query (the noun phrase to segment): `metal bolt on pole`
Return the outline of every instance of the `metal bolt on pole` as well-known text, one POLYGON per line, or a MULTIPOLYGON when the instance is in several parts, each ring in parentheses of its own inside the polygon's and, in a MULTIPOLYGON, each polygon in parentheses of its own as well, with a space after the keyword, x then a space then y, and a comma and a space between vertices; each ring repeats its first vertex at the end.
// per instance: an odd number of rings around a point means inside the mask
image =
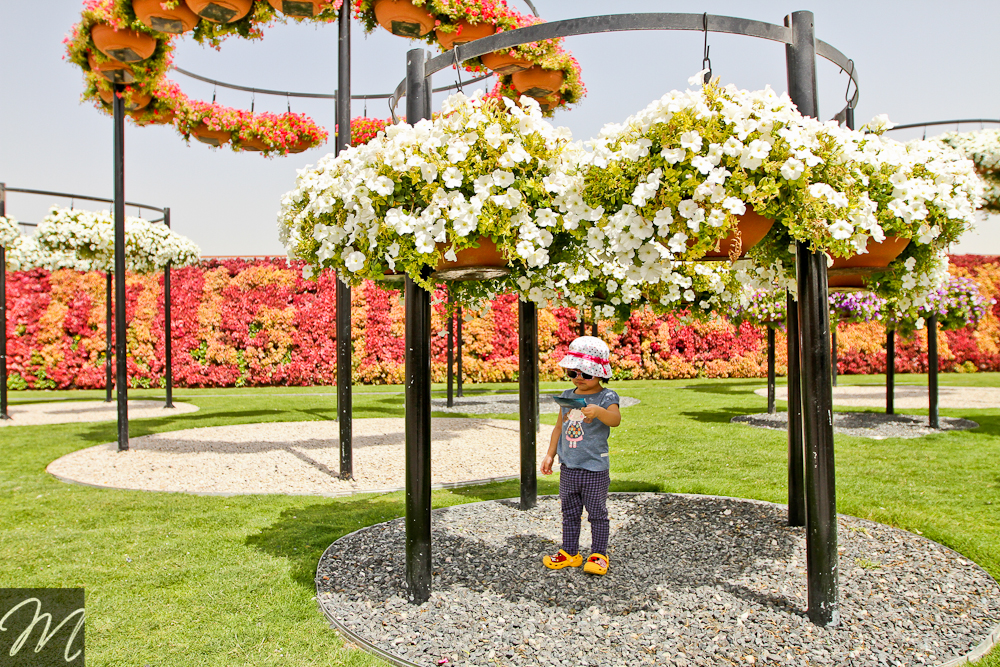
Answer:
MULTIPOLYGON (((407 276, 405 284, 406 317, 405 328, 406 353, 405 368, 405 442, 406 457, 405 468, 406 508, 406 580, 408 601, 413 604, 421 604, 429 599, 431 586, 431 362, 430 342, 431 332, 431 295, 407 276)), ((408 122, 413 123, 430 117, 429 95, 430 79, 424 75, 427 52, 421 49, 414 49, 407 52, 406 110, 408 122)))
MULTIPOLYGON (((172 321, 171 276, 172 265, 169 261, 164 268, 164 333, 165 355, 165 387, 166 393, 165 408, 173 408, 172 397, 173 384, 172 369, 172 321)), ((164 222, 168 229, 171 227, 170 208, 165 208, 163 212, 164 222)))
POLYGON ((768 389, 767 394, 768 414, 776 414, 776 352, 775 329, 768 325, 767 330, 768 360, 768 389))
MULTIPOLYGON (((805 455, 806 539, 806 559, 808 598, 808 617, 816 625, 829 626, 839 624, 837 527, 835 481, 834 445, 832 421, 832 383, 826 254, 811 252, 807 244, 799 242, 796 249, 796 268, 798 295, 803 439, 805 455)), ((785 17, 785 24, 791 28, 792 42, 786 46, 786 55, 789 96, 804 116, 818 117, 818 105, 814 19, 812 12, 799 11, 785 17)))
POLYGON ((116 391, 117 395, 118 439, 118 451, 126 451, 129 447, 129 432, 127 398, 127 339, 126 300, 125 230, 124 151, 124 101, 121 95, 125 87, 116 83, 113 98, 114 132, 114 213, 115 319, 116 391))
MULTIPOLYGON (((7 320, 6 289, 6 263, 5 248, 0 245, 0 420, 9 420, 7 384, 7 338, 6 334, 7 320)), ((6 188, 4 183, 0 183, 0 217, 6 217, 6 188)))
POLYGON ((520 426, 520 509, 527 510, 537 506, 537 485, 536 458, 538 415, 538 330, 537 307, 533 302, 519 300, 519 404, 520 426))
POLYGON ((928 383, 929 405, 929 427, 936 429, 940 429, 938 403, 939 396, 938 385, 938 330, 936 314, 932 314, 927 321, 928 355, 928 383))
POLYGON ((894 395, 895 373, 895 330, 887 327, 886 335, 886 414, 894 414, 894 395))
MULTIPOLYGON (((353 381, 352 362, 353 352, 351 322, 351 288, 339 278, 336 283, 337 375, 337 400, 340 452, 340 479, 353 479, 353 460, 352 385, 353 381)), ((340 10, 338 26, 339 30, 338 45, 338 80, 336 152, 340 152, 350 146, 351 128, 350 30, 351 26, 350 3, 344 3, 340 10)))
POLYGON ((802 435, 802 415, 800 365, 800 342, 797 303, 790 292, 786 292, 787 373, 788 445, 788 525, 793 526, 804 526, 806 522, 805 513, 804 469, 804 453, 802 435))

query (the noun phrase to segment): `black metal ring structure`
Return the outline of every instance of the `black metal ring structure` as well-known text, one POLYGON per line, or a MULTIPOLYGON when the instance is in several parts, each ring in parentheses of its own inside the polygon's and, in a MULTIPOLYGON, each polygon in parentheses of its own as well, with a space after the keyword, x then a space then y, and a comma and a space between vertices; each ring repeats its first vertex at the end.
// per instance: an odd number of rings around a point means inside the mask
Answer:
MULTIPOLYGON (((31 189, 15 188, 4 186, 3 189, 8 192, 37 195, 48 196, 106 203, 114 203, 113 199, 95 197, 75 194, 31 189)), ((164 208, 132 202, 125 201, 126 206, 130 206, 143 209, 157 212, 163 214, 165 210, 164 208)), ((148 221, 151 222, 161 222, 164 218, 148 221)), ((31 223, 20 223, 31 226, 31 223)))
POLYGON ((915 123, 911 123, 900 125, 896 125, 886 131, 888 131, 946 125, 953 125, 978 123, 983 124, 987 123, 996 124, 1000 124, 1000 120, 996 119, 958 119, 956 120, 950 120, 915 123))
MULTIPOLYGON (((550 22, 504 32, 459 45, 454 48, 455 53, 440 54, 425 63, 425 77, 452 65, 455 58, 462 62, 489 53, 528 43, 563 37, 624 31, 649 30, 683 30, 734 34, 776 41, 787 45, 792 44, 792 28, 754 20, 726 16, 684 13, 638 13, 595 16, 550 22)), ((855 92, 846 105, 852 109, 857 103, 859 96, 859 82, 857 70, 853 62, 837 49, 818 38, 815 43, 817 54, 841 68, 855 84, 855 92)), ((394 118, 399 99, 405 95, 406 79, 397 86, 391 98, 390 106, 394 118)))

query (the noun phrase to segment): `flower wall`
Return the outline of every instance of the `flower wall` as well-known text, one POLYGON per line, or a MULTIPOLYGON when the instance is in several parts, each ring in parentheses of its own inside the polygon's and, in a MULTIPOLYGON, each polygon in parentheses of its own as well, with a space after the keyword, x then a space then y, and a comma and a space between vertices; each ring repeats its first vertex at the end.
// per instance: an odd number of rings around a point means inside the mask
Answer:
MULTIPOLYGON (((302 279, 300 266, 277 260, 207 260, 200 265, 176 269, 172 273, 174 385, 204 387, 334 384, 336 374, 335 282, 330 272, 322 272, 315 281, 302 279)), ((12 389, 103 388, 105 375, 105 278, 103 272, 31 270, 7 272, 8 387, 12 389)), ((611 346, 615 379, 662 379, 704 377, 762 377, 766 375, 766 330, 747 323, 736 326, 724 319, 686 321, 677 315, 635 311, 619 332, 610 321, 600 321, 600 334, 611 346)), ((394 283, 367 282, 352 291, 355 382, 375 384, 402 382, 404 369, 404 307, 394 283)), ((464 322, 464 375, 467 383, 517 380, 517 300, 512 294, 496 298, 485 312, 464 322)), ((128 275, 126 309, 130 384, 135 387, 162 386, 164 374, 162 273, 128 275)), ((949 372, 1000 371, 1000 305, 994 303, 977 326, 939 334, 940 371, 949 372)), ((839 372, 843 374, 885 372, 885 329, 877 322, 838 325, 839 372)), ((558 308, 538 312, 542 379, 557 379, 562 373, 556 363, 580 329, 575 308, 558 308)), ((951 274, 975 280, 983 296, 1000 300, 1000 257, 953 256, 951 274)), ((447 347, 444 291, 438 290, 431 326, 439 333, 432 341, 434 381, 445 380, 447 347)), ((897 343, 897 372, 926 372, 926 329, 897 343)), ((777 336, 778 374, 786 372, 785 339, 780 329, 777 336)))

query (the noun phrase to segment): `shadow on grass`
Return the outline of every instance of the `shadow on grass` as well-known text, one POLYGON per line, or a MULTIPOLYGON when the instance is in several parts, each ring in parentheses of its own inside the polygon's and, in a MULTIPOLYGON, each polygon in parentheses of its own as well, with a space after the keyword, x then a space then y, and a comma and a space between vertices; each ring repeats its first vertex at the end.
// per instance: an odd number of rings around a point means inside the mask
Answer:
POLYGON ((729 424, 734 417, 752 414, 757 414, 762 412, 766 412, 766 405, 763 410, 745 409, 726 409, 704 410, 681 412, 677 413, 679 416, 689 418, 695 421, 707 423, 722 423, 729 424))
POLYGON ((767 385, 767 378, 760 378, 737 382, 721 382, 690 385, 683 388, 684 391, 691 391, 697 393, 704 393, 722 395, 733 395, 737 394, 754 396, 753 391, 767 385))

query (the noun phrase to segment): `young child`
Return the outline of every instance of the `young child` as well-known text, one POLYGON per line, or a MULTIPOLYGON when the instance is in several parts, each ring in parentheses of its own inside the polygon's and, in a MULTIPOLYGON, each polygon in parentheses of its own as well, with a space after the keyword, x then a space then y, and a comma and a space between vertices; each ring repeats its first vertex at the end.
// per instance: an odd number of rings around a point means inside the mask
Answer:
POLYGON ((548 450, 541 464, 541 473, 551 475, 555 454, 560 458, 560 496, 562 513, 563 539, 562 547, 557 554, 544 556, 543 563, 549 568, 579 567, 583 562, 579 550, 582 510, 586 507, 592 533, 592 552, 583 568, 586 573, 604 575, 609 567, 607 552, 609 525, 606 503, 610 481, 608 440, 610 429, 620 424, 619 397, 616 392, 601 386, 600 380, 611 378, 608 347, 600 338, 585 336, 574 339, 559 365, 565 368, 575 388, 565 390, 561 396, 568 398, 584 398, 586 407, 571 410, 561 409, 558 423, 553 430, 548 450))

